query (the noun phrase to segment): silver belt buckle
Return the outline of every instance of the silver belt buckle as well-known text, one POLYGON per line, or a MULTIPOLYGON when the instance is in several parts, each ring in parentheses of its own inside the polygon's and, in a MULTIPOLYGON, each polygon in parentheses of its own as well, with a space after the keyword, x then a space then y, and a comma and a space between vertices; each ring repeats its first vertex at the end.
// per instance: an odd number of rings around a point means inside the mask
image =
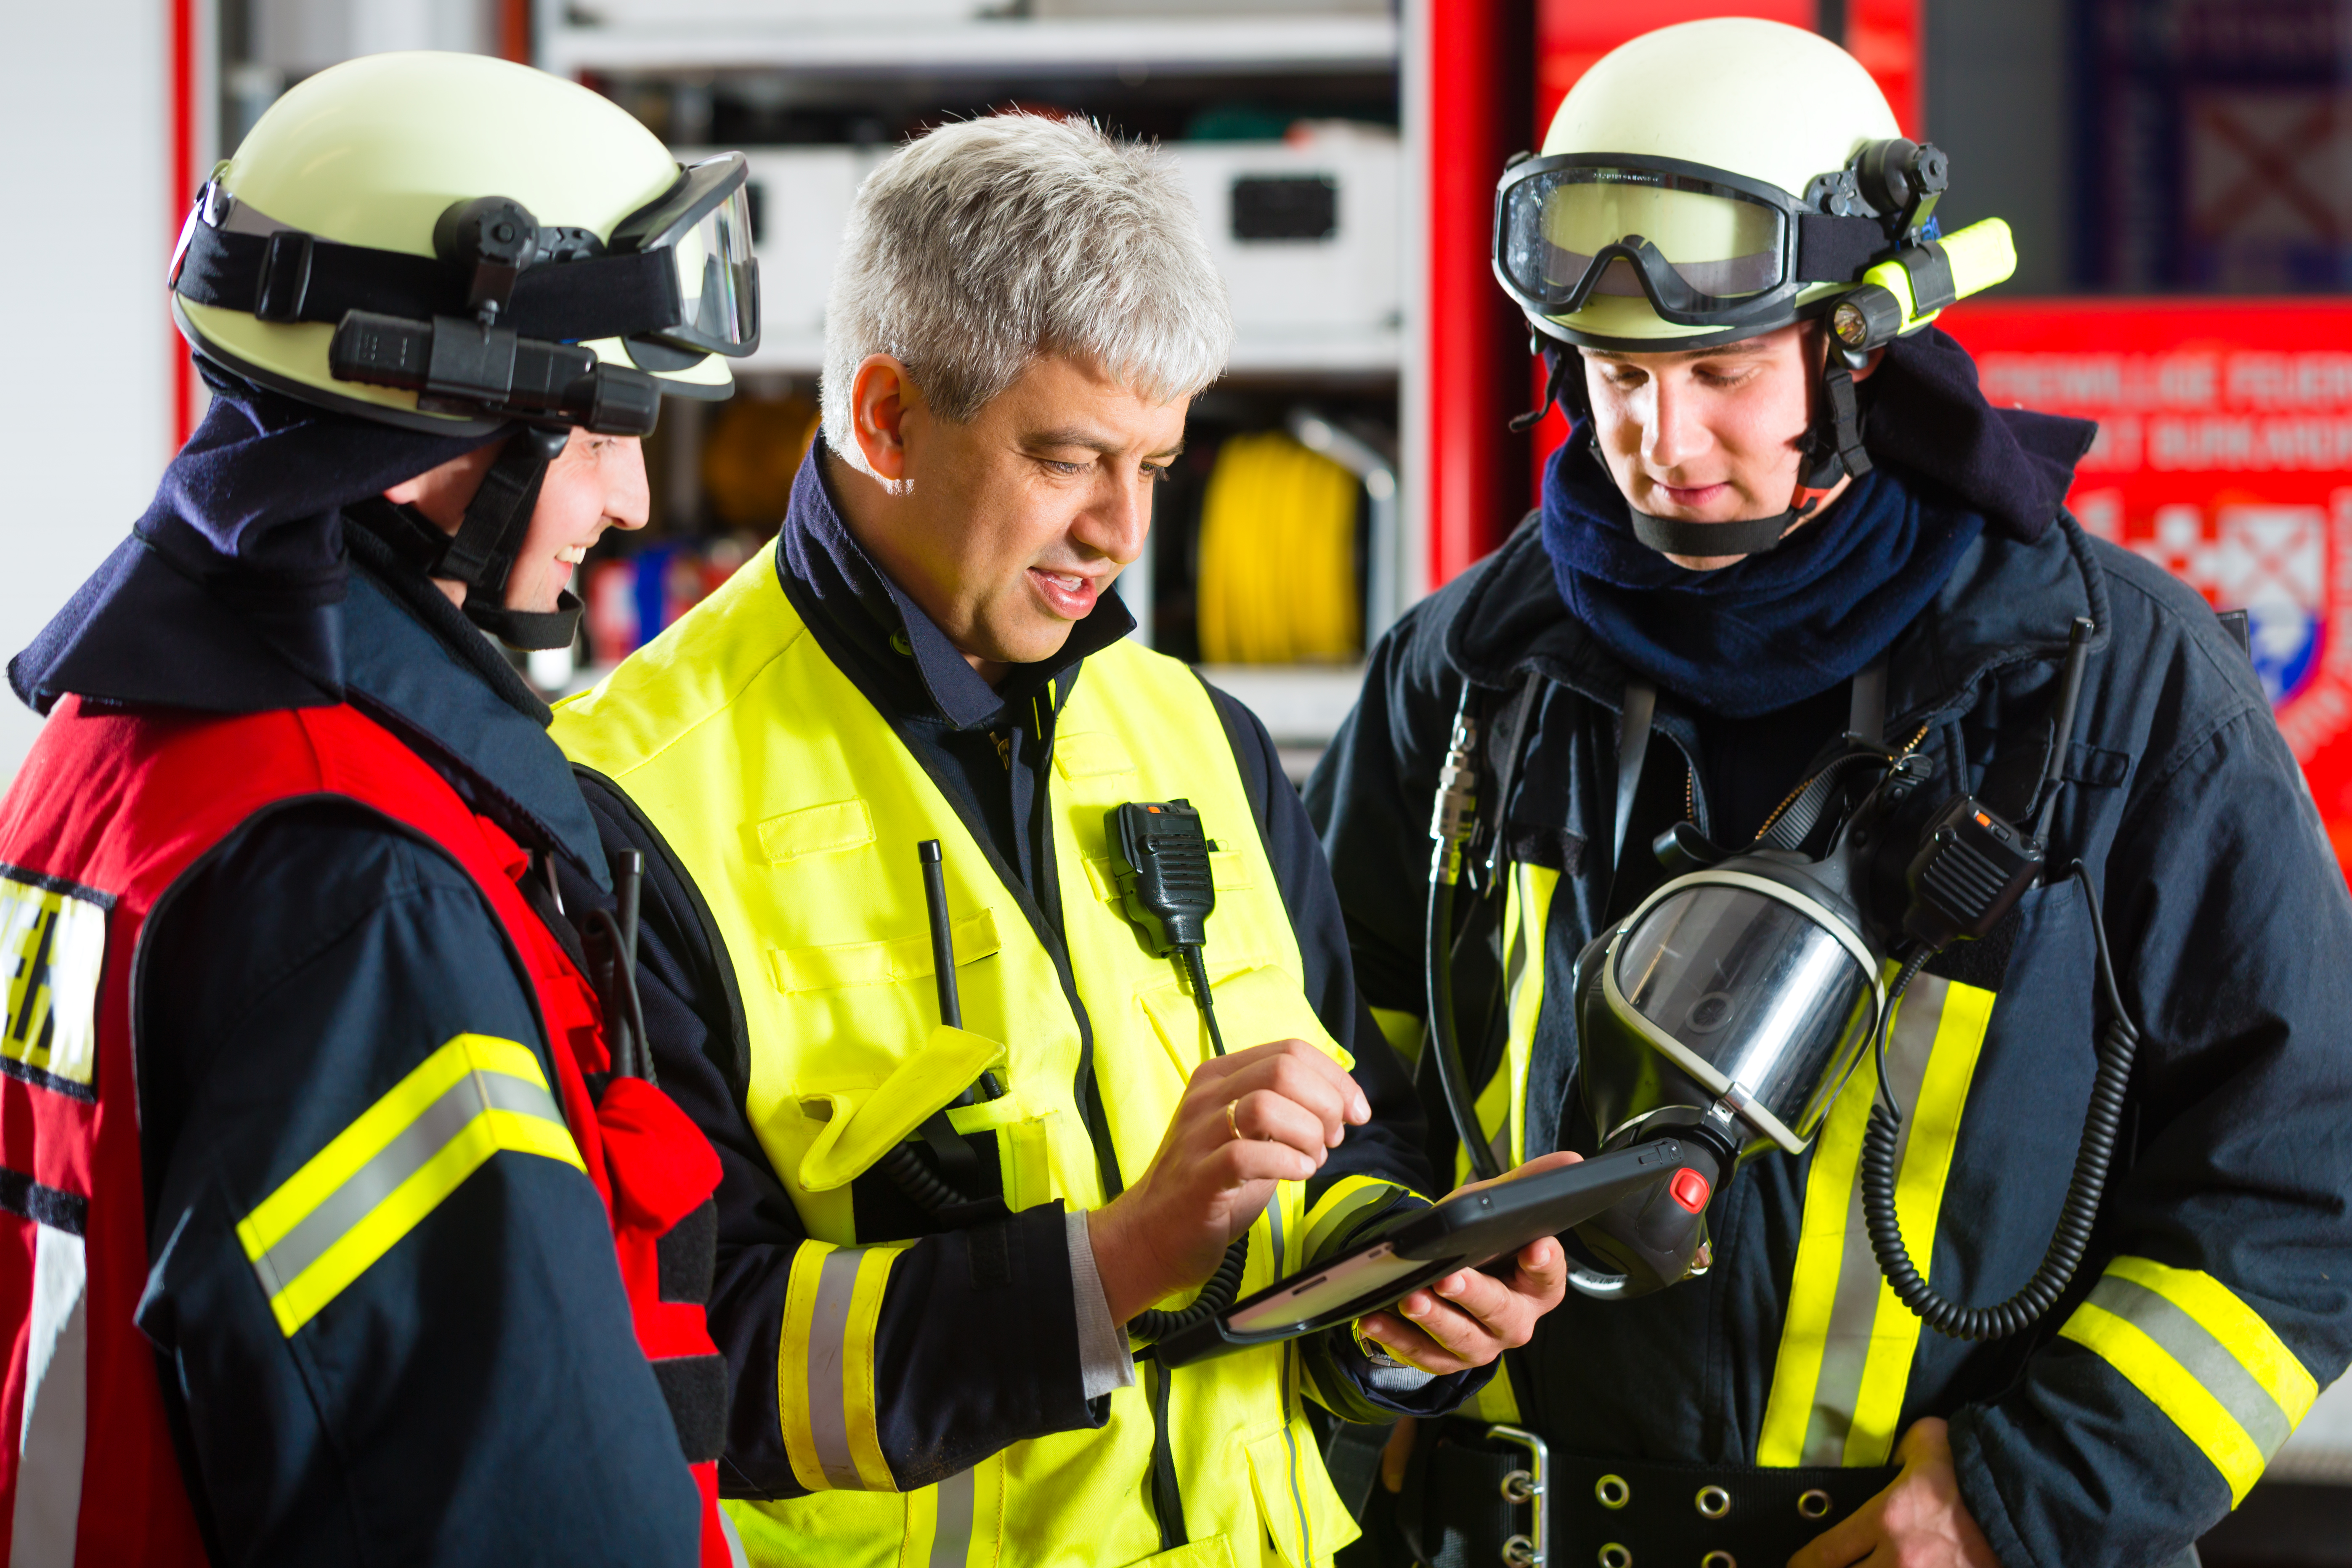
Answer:
POLYGON ((1508 1503, 1528 1507, 1532 1514, 1532 1534, 1514 1534, 1506 1541, 1499 1557, 1507 1568, 1546 1568, 1548 1558, 1548 1534, 1546 1496, 1549 1483, 1549 1449, 1546 1442, 1531 1431, 1499 1423, 1486 1427, 1486 1437, 1507 1442, 1525 1447, 1529 1455, 1528 1468, 1510 1471, 1501 1482, 1501 1494, 1508 1503))

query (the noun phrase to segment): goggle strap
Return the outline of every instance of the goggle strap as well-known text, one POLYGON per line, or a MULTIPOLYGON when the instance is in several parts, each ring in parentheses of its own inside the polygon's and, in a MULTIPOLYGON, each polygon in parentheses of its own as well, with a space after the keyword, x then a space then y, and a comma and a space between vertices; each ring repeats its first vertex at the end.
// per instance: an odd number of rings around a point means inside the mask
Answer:
MULTIPOLYGON (((254 236, 196 222, 179 263, 173 288, 180 296, 198 304, 247 313, 273 323, 339 322, 352 310, 420 320, 440 315, 468 316, 470 268, 403 252, 342 244, 291 229, 254 236)), ((569 342, 660 333, 682 325, 683 307, 672 257, 664 249, 616 253, 581 260, 543 262, 521 270, 499 323, 525 336, 569 342)))
POLYGON ((1800 283, 1828 282, 1859 283, 1872 266, 1885 259, 1895 245, 1880 220, 1868 217, 1801 214, 1798 218, 1798 249, 1795 278, 1800 283))

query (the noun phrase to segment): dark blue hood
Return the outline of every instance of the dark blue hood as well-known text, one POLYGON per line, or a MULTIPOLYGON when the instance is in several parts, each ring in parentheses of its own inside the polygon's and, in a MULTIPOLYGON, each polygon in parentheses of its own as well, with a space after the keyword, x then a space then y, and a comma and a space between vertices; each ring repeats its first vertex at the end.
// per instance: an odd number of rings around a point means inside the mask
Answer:
POLYGON ((416 432, 331 412, 206 371, 214 399, 200 427, 166 469, 154 500, 126 538, 7 669, 18 698, 45 714, 67 691, 101 700, 233 713, 331 704, 343 696, 341 610, 348 582, 341 509, 498 438, 416 432))

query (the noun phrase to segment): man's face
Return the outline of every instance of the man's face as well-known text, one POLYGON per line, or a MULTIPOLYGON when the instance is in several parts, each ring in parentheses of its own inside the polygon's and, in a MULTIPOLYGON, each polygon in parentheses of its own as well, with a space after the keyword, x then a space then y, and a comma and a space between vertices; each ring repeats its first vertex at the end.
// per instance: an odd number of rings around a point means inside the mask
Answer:
POLYGON ((1042 357, 965 425, 933 415, 897 362, 877 355, 860 367, 856 397, 861 444, 897 493, 886 495, 864 474, 842 473, 842 485, 858 495, 847 509, 861 542, 982 673, 993 680, 1006 665, 1050 658, 1147 543, 1154 486, 1180 451, 1189 398, 1155 405, 1087 366, 1064 357, 1042 357), (896 426, 896 450, 869 441, 869 429, 896 426))
MULTIPOLYGON (((1618 487, 1635 509, 1655 516, 1702 522, 1769 518, 1789 509, 1802 461, 1798 444, 1809 423, 1809 391, 1818 369, 1822 345, 1814 329, 1801 323, 1739 342, 1705 350, 1656 353, 1582 352, 1600 449, 1618 487)), ((1675 558, 1685 565, 1713 566, 1735 558, 1675 558)))

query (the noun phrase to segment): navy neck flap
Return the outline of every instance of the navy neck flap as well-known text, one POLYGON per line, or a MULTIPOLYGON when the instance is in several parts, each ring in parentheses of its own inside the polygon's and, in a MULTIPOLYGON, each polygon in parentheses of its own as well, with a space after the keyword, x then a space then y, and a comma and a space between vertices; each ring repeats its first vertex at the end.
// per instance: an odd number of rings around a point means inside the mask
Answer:
POLYGON ((1738 719, 1776 711, 1847 679, 1885 649, 1932 598, 1986 527, 2032 544, 2054 522, 2078 461, 2096 430, 2091 422, 1990 405, 1979 389, 1975 363, 1954 339, 1933 328, 1891 344, 1875 374, 1862 384, 1864 443, 1878 467, 1774 550, 1710 574, 1682 569, 1634 539, 1627 505, 1591 446, 1590 421, 1579 425, 1547 466, 1542 498, 1542 540, 1562 596, 1574 615, 1620 661, 1706 711, 1738 719))
POLYGON ((414 431, 323 410, 222 375, 199 363, 215 395, 205 421, 166 469, 152 503, 124 542, 7 668, 16 695, 43 713, 68 691, 104 700, 238 712, 332 703, 342 699, 341 605, 347 583, 341 509, 498 438, 414 431))
POLYGON ((1579 426, 1548 464, 1543 494, 1541 535, 1560 594, 1576 618, 1623 664, 1706 712, 1743 719, 1783 709, 1849 679, 1885 647, 1930 600, 1984 527, 1983 517, 1964 509, 1929 507, 1891 467, 1882 464, 1771 552, 1710 573, 1685 570, 1635 540, 1624 500, 1591 448, 1586 426, 1579 426))

